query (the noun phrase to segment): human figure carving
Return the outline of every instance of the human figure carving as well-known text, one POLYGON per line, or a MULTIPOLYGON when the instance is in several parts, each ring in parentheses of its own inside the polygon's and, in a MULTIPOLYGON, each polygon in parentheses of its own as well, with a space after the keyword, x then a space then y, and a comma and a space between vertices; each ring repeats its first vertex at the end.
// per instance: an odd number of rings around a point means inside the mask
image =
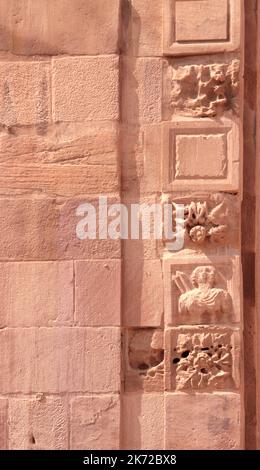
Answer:
POLYGON ((195 316, 206 314, 212 315, 218 321, 222 315, 227 316, 232 314, 232 300, 230 294, 224 289, 215 287, 216 279, 216 269, 212 266, 202 266, 195 269, 189 278, 185 273, 177 271, 173 279, 181 293, 178 303, 179 311, 180 314, 187 314, 195 316))

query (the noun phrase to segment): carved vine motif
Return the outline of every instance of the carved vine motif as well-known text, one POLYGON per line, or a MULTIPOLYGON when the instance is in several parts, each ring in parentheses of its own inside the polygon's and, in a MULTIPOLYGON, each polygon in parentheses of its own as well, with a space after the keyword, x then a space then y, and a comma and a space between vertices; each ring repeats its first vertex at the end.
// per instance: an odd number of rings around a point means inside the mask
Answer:
POLYGON ((201 334, 183 334, 179 335, 177 343, 172 360, 175 370, 176 386, 176 390, 197 389, 199 390, 207 388, 221 389, 234 387, 234 382, 232 376, 232 347, 230 343, 230 336, 227 334, 207 333, 201 334))
POLYGON ((240 64, 238 60, 234 60, 229 64, 195 65, 180 66, 172 69, 171 90, 170 107, 173 113, 183 114, 188 116, 207 117, 213 117, 222 113, 226 110, 233 110, 234 113, 239 114, 238 96, 239 92, 239 70, 240 64))
POLYGON ((230 294, 224 289, 215 287, 216 281, 216 269, 212 266, 203 266, 195 268, 190 277, 183 272, 177 271, 173 278, 174 281, 181 293, 178 303, 178 309, 180 314, 188 314, 194 317, 201 316, 208 314, 215 317, 215 321, 219 321, 223 315, 231 317, 232 309, 232 300, 230 294))
MULTIPOLYGON (((236 204, 230 195, 223 196, 220 194, 212 197, 210 201, 196 202, 193 201, 185 206, 184 211, 184 224, 185 234, 192 243, 200 245, 207 241, 213 244, 222 244, 227 242, 234 230, 236 213, 236 204)), ((173 205, 173 220, 176 216, 176 212, 174 202, 173 205)))

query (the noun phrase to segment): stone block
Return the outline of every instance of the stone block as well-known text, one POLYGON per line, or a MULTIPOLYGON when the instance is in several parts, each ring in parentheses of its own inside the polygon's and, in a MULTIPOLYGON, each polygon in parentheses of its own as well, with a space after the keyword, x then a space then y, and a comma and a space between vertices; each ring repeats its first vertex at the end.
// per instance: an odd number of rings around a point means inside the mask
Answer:
POLYGON ((73 262, 24 262, 0 263, 1 272, 0 277, 0 288, 2 297, 2 301, 0 309, 0 326, 6 326, 17 327, 68 325, 73 324, 73 295, 74 287, 73 262))
POLYGON ((203 394, 192 394, 176 393, 165 395, 165 445, 166 449, 185 450, 236 450, 241 449, 241 430, 242 420, 240 408, 240 398, 239 394, 227 393, 203 394))
POLYGON ((54 59, 53 64, 53 110, 55 122, 62 121, 119 120, 119 61, 117 56, 102 56, 92 57, 88 57, 75 57, 54 59))
POLYGON ((11 398, 9 401, 9 445, 11 450, 68 450, 68 431, 67 408, 66 399, 57 397, 45 397, 42 393, 35 396, 37 397, 27 398, 11 398))
POLYGON ((78 325, 83 326, 120 326, 121 312, 121 260, 105 260, 101 261, 95 260, 89 260, 87 261, 75 261, 75 320, 78 325))
POLYGON ((70 437, 72 450, 115 450, 119 449, 120 428, 120 400, 118 395, 101 395, 97 396, 93 395, 91 396, 77 397, 72 399, 71 404, 70 437))

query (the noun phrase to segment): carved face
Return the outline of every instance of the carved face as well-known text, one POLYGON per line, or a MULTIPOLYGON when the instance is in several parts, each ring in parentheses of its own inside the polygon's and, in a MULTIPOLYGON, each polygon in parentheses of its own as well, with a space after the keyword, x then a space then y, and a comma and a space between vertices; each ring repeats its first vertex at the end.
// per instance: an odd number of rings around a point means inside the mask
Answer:
POLYGON ((191 276, 191 280, 194 287, 198 288, 199 287, 203 287, 208 286, 212 288, 214 286, 215 282, 215 277, 216 271, 214 267, 212 266, 202 266, 204 267, 199 267, 194 270, 191 276))

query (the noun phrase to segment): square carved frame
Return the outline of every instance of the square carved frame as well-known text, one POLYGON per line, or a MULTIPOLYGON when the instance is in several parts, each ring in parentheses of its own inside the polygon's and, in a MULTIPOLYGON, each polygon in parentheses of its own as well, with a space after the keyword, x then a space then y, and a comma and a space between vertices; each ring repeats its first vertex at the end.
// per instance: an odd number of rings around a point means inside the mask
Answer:
MULTIPOLYGON (((240 139, 239 124, 237 118, 231 119, 223 117, 217 121, 209 118, 201 119, 188 118, 176 119, 170 122, 164 122, 162 125, 162 188, 164 192, 171 191, 201 190, 228 191, 239 191, 240 169, 239 162, 241 161, 240 152, 240 139), (210 136, 216 137, 224 134, 225 142, 226 173, 221 176, 208 176, 204 174, 196 176, 176 176, 177 149, 176 136, 193 137, 195 138, 200 136, 210 138, 210 136)), ((210 159, 210 154, 205 155, 205 164, 207 159, 210 159)), ((215 152, 214 142, 212 142, 212 152, 215 152)))
MULTIPOLYGON (((176 4, 181 1, 182 3, 189 2, 201 2, 201 0, 163 0, 163 55, 185 55, 206 54, 231 51, 234 51, 238 49, 240 45, 241 18, 242 4, 241 0, 226 0, 227 4, 227 11, 222 12, 224 16, 223 20, 226 21, 227 34, 225 39, 222 38, 218 40, 202 38, 202 40, 190 39, 178 41, 176 37, 176 21, 179 21, 176 17, 176 4)), ((212 6, 216 7, 217 0, 212 0, 212 6)), ((214 27, 214 23, 212 23, 211 28, 214 27)), ((196 20, 196 14, 194 19, 196 20)))

